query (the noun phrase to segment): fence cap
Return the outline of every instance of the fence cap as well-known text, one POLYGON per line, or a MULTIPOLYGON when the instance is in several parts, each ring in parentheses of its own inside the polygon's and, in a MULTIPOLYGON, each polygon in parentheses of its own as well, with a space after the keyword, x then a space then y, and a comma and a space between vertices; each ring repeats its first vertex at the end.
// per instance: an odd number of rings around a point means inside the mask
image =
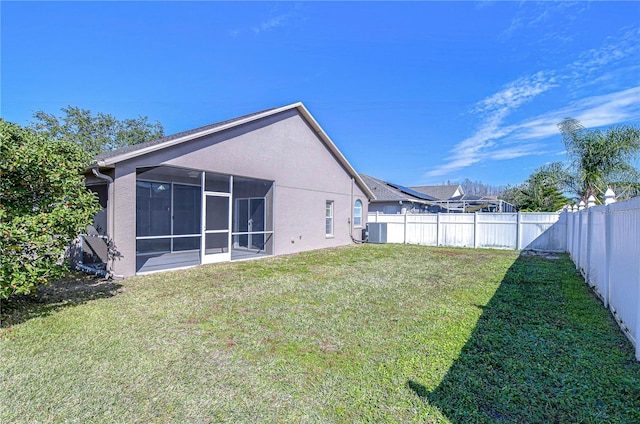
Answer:
POLYGON ((616 200, 615 196, 616 196, 614 191, 609 187, 606 191, 604 196, 605 200, 604 202, 606 206, 607 205, 608 205, 615 202, 616 200))

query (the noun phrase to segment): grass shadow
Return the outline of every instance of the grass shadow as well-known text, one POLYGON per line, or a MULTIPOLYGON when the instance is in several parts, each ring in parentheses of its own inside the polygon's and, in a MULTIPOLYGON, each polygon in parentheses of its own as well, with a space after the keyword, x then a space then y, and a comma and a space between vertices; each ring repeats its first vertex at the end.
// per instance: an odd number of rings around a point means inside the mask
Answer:
POLYGON ((36 293, 28 295, 19 295, 0 301, 0 328, 6 328, 37 317, 45 317, 56 311, 67 307, 79 305, 92 300, 113 297, 122 291, 122 285, 112 280, 94 276, 71 270, 64 278, 39 288, 36 293))
POLYGON ((438 408, 452 423, 483 422, 640 422, 640 363, 636 362, 631 344, 622 334, 609 313, 589 290, 566 255, 551 256, 521 255, 509 269, 495 294, 485 307, 469 339, 439 385, 432 391, 416 379, 407 381, 406 386, 424 401, 438 408))

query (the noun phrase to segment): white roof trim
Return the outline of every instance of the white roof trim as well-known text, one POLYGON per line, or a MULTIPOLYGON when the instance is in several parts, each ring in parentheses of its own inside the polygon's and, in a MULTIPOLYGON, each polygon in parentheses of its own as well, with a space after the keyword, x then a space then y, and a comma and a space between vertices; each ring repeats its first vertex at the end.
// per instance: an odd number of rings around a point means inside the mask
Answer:
POLYGON ((352 166, 329 137, 320 126, 301 102, 297 102, 289 105, 274 109, 255 115, 250 116, 244 119, 238 120, 222 125, 190 134, 150 146, 103 159, 96 162, 97 167, 111 167, 117 163, 160 150, 198 138, 216 133, 286 111, 293 109, 297 109, 301 115, 305 118, 333 154, 337 157, 339 161, 347 170, 369 198, 376 198, 352 166))
POLYGON ((331 139, 324 131, 313 117, 302 103, 300 101, 294 105, 317 132, 330 150, 338 159, 351 175, 360 187, 369 198, 370 199, 375 198, 375 196, 343 154, 339 150, 335 144, 331 139))

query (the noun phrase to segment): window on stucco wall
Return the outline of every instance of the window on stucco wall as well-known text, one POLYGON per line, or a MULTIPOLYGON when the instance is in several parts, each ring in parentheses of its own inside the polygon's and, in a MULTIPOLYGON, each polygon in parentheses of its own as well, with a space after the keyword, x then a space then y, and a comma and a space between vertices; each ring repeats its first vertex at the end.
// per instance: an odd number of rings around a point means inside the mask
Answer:
POLYGON ((326 236, 333 236, 333 224, 334 206, 334 202, 329 200, 327 202, 326 200, 325 221, 325 226, 326 236))
POLYGON ((354 204, 354 215, 353 222, 355 227, 361 227, 362 225, 362 203, 360 200, 356 200, 354 204))

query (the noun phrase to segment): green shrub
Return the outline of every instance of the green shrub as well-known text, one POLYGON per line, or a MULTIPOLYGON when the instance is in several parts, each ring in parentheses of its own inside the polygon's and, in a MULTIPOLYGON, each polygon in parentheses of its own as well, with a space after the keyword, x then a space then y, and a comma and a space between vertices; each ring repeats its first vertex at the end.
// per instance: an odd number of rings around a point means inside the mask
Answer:
POLYGON ((88 161, 87 154, 78 146, 73 143, 45 138, 32 130, 0 120, 0 297, 5 299, 14 294, 28 294, 40 285, 60 276, 65 270, 64 257, 65 251, 75 237, 92 219, 99 209, 98 199, 85 188, 82 172, 88 161))

